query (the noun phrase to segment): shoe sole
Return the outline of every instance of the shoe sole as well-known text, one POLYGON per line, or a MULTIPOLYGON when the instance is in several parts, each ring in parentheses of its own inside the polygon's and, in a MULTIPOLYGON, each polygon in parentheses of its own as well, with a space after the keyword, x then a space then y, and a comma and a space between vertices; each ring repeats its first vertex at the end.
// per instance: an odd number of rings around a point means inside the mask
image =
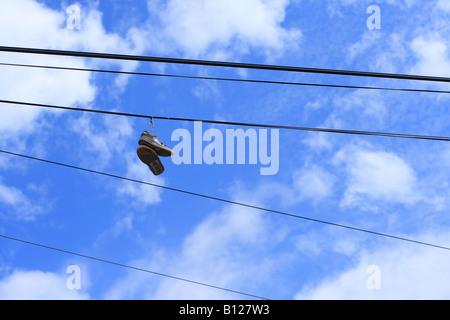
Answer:
POLYGON ((161 162, 158 155, 157 154, 153 149, 146 146, 140 146, 137 150, 137 154, 139 158, 143 163, 147 165, 154 175, 159 175, 163 173, 164 171, 164 167, 161 162))

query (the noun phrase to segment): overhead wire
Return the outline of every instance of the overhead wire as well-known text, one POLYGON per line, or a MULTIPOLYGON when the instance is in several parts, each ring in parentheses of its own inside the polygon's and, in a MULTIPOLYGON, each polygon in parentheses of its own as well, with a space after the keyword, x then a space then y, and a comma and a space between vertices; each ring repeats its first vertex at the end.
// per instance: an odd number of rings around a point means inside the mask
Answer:
POLYGON ((240 82, 251 83, 284 85, 317 87, 350 89, 373 90, 396 91, 405 92, 428 93, 449 94, 450 91, 444 90, 421 89, 407 88, 395 88, 372 86, 339 85, 337 84, 326 84, 303 82, 280 81, 253 79, 243 79, 218 77, 169 74, 127 71, 113 70, 86 68, 70 67, 29 64, 9 63, 0 63, 1 66, 48 69, 57 70, 74 71, 89 72, 102 73, 130 75, 160 77, 185 79, 206 80, 217 81, 240 82))
POLYGON ((285 125, 269 124, 251 123, 227 121, 213 120, 193 118, 169 117, 165 116, 147 115, 112 111, 93 109, 69 107, 65 106, 59 106, 47 104, 35 103, 11 100, 6 100, 0 99, 0 104, 10 104, 33 107, 56 109, 92 113, 141 118, 161 120, 196 122, 200 122, 212 124, 227 125, 246 127, 253 127, 279 129, 294 130, 300 131, 321 132, 357 135, 374 136, 396 138, 441 141, 450 141, 450 137, 444 136, 397 133, 387 132, 380 132, 357 130, 336 129, 330 128, 309 127, 285 125))
POLYGON ((217 201, 225 203, 276 214, 290 217, 307 221, 355 231, 368 234, 394 239, 416 244, 432 247, 445 250, 450 250, 450 247, 443 246, 426 242, 389 234, 366 229, 328 221, 299 215, 283 211, 263 207, 259 206, 208 195, 204 194, 158 184, 130 178, 95 170, 84 168, 77 166, 31 156, 0 149, 0 153, 20 157, 45 163, 78 170, 105 176, 122 180, 146 185, 189 195, 217 201))
POLYGON ((156 57, 137 55, 118 54, 61 50, 34 48, 4 46, 0 46, 0 52, 35 54, 61 56, 67 56, 87 58, 132 61, 150 62, 191 65, 231 68, 248 69, 275 71, 321 74, 350 76, 410 80, 420 81, 443 82, 450 83, 450 78, 446 77, 405 74, 346 70, 304 67, 247 63, 219 61, 191 59, 156 57))
POLYGON ((158 272, 143 268, 138 267, 116 262, 109 260, 96 257, 67 250, 46 245, 34 242, 25 240, 15 237, 8 236, 0 233, 0 238, 6 239, 39 247, 63 253, 79 257, 113 265, 130 269, 148 273, 164 277, 197 285, 211 288, 245 296, 265 300, 271 300, 264 297, 227 288, 209 284, 204 282, 196 281, 185 278, 180 277, 158 272))
MULTIPOLYGON (((270 65, 264 65, 226 62, 199 60, 166 58, 139 56, 110 54, 72 51, 26 48, 10 47, 0 46, 0 51, 7 52, 69 56, 92 58, 112 59, 173 63, 216 66, 268 70, 335 74, 344 75, 363 76, 415 80, 433 81, 450 82, 450 78, 397 74, 379 73, 339 70, 295 67, 270 65)), ((352 134, 382 136, 403 138, 446 141, 450 141, 450 137, 422 135, 395 133, 363 131, 307 127, 278 125, 248 123, 187 118, 181 118, 154 116, 90 109, 85 109, 33 103, 8 100, 0 100, 0 103, 69 110, 135 117, 167 120, 188 121, 199 121, 208 123, 270 128, 326 132, 352 134)), ((190 194, 242 205, 257 209, 289 215, 308 220, 324 223, 328 222, 285 213, 278 211, 253 206, 208 196, 198 194, 177 189, 160 186, 175 191, 184 192, 190 194)), ((68 165, 0 150, 1 152, 74 168, 82 170, 116 177, 122 179, 131 180, 135 182, 145 183, 145 182, 112 175, 68 165)), ((332 223, 328 223, 333 225, 409 241, 420 243, 422 242, 394 236, 332 223)), ((64 67, 48 67, 60 69, 64 67)), ((101 72, 113 72, 105 70, 101 72)), ((435 246, 447 249, 447 247, 435 246)))
MULTIPOLYGON (((352 76, 439 82, 450 82, 450 78, 430 76, 357 71, 270 65, 186 59, 169 58, 113 54, 59 50, 10 47, 0 46, 0 52, 7 52, 37 54, 91 58, 125 60, 209 66, 219 67, 280 71, 352 76)), ((85 109, 7 100, 0 100, 1 104, 12 104, 26 106, 59 109, 115 115, 166 120, 187 121, 200 121, 206 123, 284 129, 364 135, 445 141, 450 141, 450 137, 409 134, 335 129, 251 123, 185 118, 154 116, 90 109, 85 109)), ((79 170, 152 186, 245 207, 292 217, 309 221, 399 240, 446 250, 450 250, 450 248, 430 243, 393 235, 312 218, 297 215, 285 212, 193 192, 155 184, 116 175, 21 154, 0 150, 1 153, 7 154, 79 170)), ((449 91, 439 90, 354 86, 327 84, 246 79, 240 79, 213 77, 206 77, 166 74, 161 74, 93 69, 5 63, 0 63, 0 65, 7 66, 43 68, 51 69, 110 73, 196 79, 261 83, 291 85, 362 89, 438 93, 450 93, 449 91)), ((265 298, 219 287, 130 266, 35 243, 11 237, 0 235, 3 238, 30 244, 91 259, 151 273, 197 284, 263 299, 265 298)))

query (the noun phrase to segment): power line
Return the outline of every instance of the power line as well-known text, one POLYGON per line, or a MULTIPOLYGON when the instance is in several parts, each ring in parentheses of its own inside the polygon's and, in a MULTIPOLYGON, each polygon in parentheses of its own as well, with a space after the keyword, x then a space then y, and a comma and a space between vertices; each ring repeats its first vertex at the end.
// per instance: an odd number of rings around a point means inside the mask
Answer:
POLYGON ((250 69, 276 71, 337 75, 382 78, 407 80, 444 82, 450 83, 450 78, 446 77, 389 73, 344 70, 317 68, 289 66, 261 64, 215 61, 190 59, 172 58, 119 54, 103 53, 45 49, 17 47, 0 46, 0 52, 7 52, 33 54, 79 57, 101 59, 122 60, 148 62, 192 65, 233 68, 250 69))
MULTIPOLYGON (((446 77, 356 71, 273 65, 200 60, 141 56, 72 51, 9 47, 0 46, 0 51, 7 52, 81 57, 88 58, 124 60, 208 66, 234 68, 295 72, 365 77, 441 82, 450 83, 450 78, 446 77)), ((79 170, 152 186, 204 198, 264 211, 351 230, 427 246, 450 251, 450 247, 443 246, 388 234, 293 214, 197 193, 155 184, 71 165, 2 150, 1 153, 7 154, 79 170)), ((188 121, 199 121, 207 123, 270 128, 325 132, 405 138, 446 141, 450 141, 450 137, 418 135, 378 132, 317 128, 263 124, 256 124, 224 121, 202 120, 196 119, 153 116, 97 110, 66 107, 4 100, 0 100, 1 103, 60 109, 144 118, 149 118, 165 120, 188 121)), ((164 74, 158 74, 90 69, 0 63, 2 65, 55 69, 139 75, 146 75, 209 80, 233 81, 310 86, 344 88, 439 93, 450 93, 450 91, 417 89, 405 89, 321 84, 259 80, 233 79, 227 78, 187 76, 164 74)), ((144 272, 194 284, 260 299, 269 300, 263 297, 187 279, 103 259, 37 243, 0 234, 0 237, 6 239, 101 262, 144 272)))
POLYGON ((237 122, 201 119, 157 116, 110 111, 94 109, 78 108, 26 102, 22 102, 13 100, 0 100, 0 104, 13 104, 17 105, 35 107, 57 109, 102 114, 140 118, 176 121, 199 122, 212 124, 227 125, 247 127, 253 127, 279 129, 318 132, 335 133, 346 134, 372 136, 377 136, 395 138, 413 139, 439 141, 450 141, 450 137, 443 136, 423 135, 398 133, 350 130, 341 129, 321 128, 294 126, 284 125, 264 124, 237 122))
POLYGON ((294 214, 277 210, 275 210, 258 206, 207 195, 190 191, 180 189, 143 181, 103 172, 72 165, 30 156, 3 150, 0 150, 1 153, 37 161, 87 172, 101 175, 122 180, 143 184, 181 193, 203 198, 240 206, 290 217, 303 220, 341 228, 355 231, 378 236, 389 238, 422 245, 450 251, 450 247, 442 246, 430 243, 384 233, 373 231, 366 229, 336 223, 327 221, 294 214))
POLYGON ((0 63, 1 66, 23 67, 28 68, 35 68, 59 70, 74 71, 105 73, 146 76, 161 77, 189 79, 220 81, 239 82, 265 84, 289 85, 298 86, 322 87, 329 88, 360 89, 365 90, 377 90, 394 91, 407 92, 428 93, 449 94, 450 91, 442 90, 419 89, 405 88, 394 88, 370 86, 339 85, 335 84, 325 84, 301 82, 277 81, 268 80, 248 79, 227 78, 219 77, 195 76, 172 74, 151 73, 143 72, 122 71, 86 68, 67 67, 29 64, 3 63, 0 63))
POLYGON ((6 239, 31 245, 55 251, 80 257, 105 263, 130 269, 148 273, 172 279, 215 289, 255 298, 264 300, 268 300, 270 299, 259 296, 239 291, 213 285, 202 282, 191 280, 184 278, 163 273, 153 271, 146 269, 124 264, 112 261, 70 251, 37 243, 0 234, 0 238, 6 239))

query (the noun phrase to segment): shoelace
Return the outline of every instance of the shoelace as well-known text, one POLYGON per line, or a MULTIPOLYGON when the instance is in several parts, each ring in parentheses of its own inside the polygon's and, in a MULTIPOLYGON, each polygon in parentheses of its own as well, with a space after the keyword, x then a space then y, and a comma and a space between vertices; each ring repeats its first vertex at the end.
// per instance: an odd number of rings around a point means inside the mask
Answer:
POLYGON ((167 147, 167 146, 158 140, 156 136, 151 136, 156 142, 166 147, 167 147))

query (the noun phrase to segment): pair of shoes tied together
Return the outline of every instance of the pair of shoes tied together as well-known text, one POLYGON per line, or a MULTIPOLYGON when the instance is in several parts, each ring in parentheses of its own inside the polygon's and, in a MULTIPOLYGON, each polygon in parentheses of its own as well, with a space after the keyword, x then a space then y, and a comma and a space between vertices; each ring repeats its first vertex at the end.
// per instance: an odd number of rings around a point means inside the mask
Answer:
POLYGON ((161 175, 164 171, 164 167, 159 157, 169 157, 173 155, 173 151, 158 140, 156 136, 150 134, 146 131, 144 131, 141 136, 139 140, 139 146, 137 150, 138 157, 143 163, 147 165, 154 175, 161 175))

